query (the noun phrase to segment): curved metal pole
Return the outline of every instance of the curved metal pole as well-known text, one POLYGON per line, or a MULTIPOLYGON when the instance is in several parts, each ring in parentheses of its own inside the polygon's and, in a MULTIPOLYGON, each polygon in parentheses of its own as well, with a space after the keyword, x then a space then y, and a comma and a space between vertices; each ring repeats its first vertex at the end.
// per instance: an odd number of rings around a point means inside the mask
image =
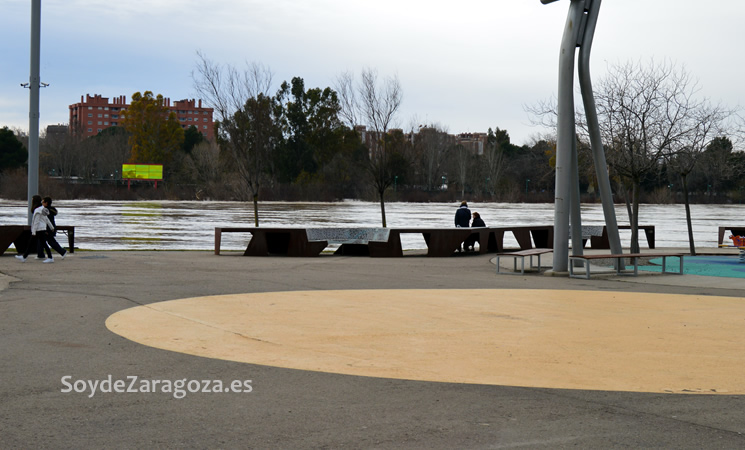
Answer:
POLYGON ((605 219, 611 252, 615 254, 621 254, 622 250, 611 189, 606 160, 601 137, 590 73, 590 56, 594 34, 601 4, 601 0, 592 0, 587 17, 586 25, 579 52, 578 67, 579 80, 593 153, 593 157, 605 219))
POLYGON ((560 51, 559 64, 558 107, 557 140, 555 194, 554 239, 553 248, 554 252, 553 265, 553 270, 557 272, 566 272, 568 267, 568 260, 569 210, 571 203, 572 162, 573 144, 576 138, 575 127, 573 88, 575 56, 582 17, 584 13, 584 0, 572 0, 570 6, 560 51))
MULTIPOLYGON (((572 255, 578 256, 583 254, 583 252, 580 194, 578 162, 577 141, 576 136, 572 143, 571 176, 571 181, 570 186, 571 192, 570 215, 570 234, 572 245, 572 255)), ((582 264, 578 260, 576 264, 582 264)))

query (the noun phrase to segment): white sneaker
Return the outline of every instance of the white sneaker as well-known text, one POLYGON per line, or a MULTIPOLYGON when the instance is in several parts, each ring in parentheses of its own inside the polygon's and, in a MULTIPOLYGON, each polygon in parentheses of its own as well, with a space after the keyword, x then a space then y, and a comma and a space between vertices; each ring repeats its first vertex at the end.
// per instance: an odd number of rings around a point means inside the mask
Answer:
POLYGON ((67 252, 66 252, 59 257, 63 260, 64 260, 67 255, 67 252))
POLYGON ((54 263, 54 259, 52 258, 48 258, 44 260, 43 263, 54 263))
POLYGON ((14 257, 18 259, 22 262, 26 262, 26 258, 25 258, 21 255, 17 255, 14 257))

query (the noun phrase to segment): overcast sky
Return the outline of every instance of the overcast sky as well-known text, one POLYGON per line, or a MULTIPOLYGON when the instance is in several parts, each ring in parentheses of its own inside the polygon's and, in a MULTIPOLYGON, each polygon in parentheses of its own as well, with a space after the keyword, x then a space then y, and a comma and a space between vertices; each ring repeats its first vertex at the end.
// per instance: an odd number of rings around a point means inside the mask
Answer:
MULTIPOLYGON (((507 130, 515 144, 523 144, 544 130, 531 126, 524 107, 556 95, 558 52, 570 0, 543 5, 537 0, 178 0, 46 0, 42 2, 41 80, 51 85, 41 91, 41 126, 68 122, 68 106, 87 94, 114 97, 149 90, 175 100, 196 97, 191 76, 199 50, 213 61, 243 67, 246 62, 259 62, 272 69, 276 86, 298 75, 305 80, 306 88, 332 86, 340 72, 375 68, 381 77, 398 75, 405 95, 397 124, 404 129, 415 123, 438 124, 452 133, 481 132, 497 127, 507 130)), ((745 3, 741 0, 604 0, 592 52, 593 80, 601 79, 610 63, 669 60, 686 68, 701 83, 701 95, 730 106, 745 105, 745 25, 745 3)), ((29 77, 30 0, 3 0, 0 10, 0 125, 28 129, 28 90, 20 87, 29 77)))

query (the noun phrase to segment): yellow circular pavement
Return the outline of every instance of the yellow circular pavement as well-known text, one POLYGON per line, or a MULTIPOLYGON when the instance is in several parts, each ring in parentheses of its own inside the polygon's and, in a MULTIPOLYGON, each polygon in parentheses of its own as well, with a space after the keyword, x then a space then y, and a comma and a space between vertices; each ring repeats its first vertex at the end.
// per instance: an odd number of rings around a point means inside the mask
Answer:
POLYGON ((113 332, 143 345, 195 355, 271 366, 354 375, 433 381, 571 389, 682 393, 745 394, 745 298, 615 292, 546 290, 458 290, 346 290, 283 292, 215 296, 174 300, 122 310, 108 318, 106 325, 113 332))

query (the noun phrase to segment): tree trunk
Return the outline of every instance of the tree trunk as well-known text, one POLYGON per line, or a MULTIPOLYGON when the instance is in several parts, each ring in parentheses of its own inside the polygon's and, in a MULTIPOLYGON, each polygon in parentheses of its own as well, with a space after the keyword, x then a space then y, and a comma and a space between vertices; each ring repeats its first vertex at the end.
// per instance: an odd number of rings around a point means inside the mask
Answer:
POLYGON ((382 227, 385 228, 387 227, 386 220, 385 207, 384 196, 384 192, 386 191, 379 191, 381 209, 382 221, 382 227))
POLYGON ((259 223, 258 204, 258 192, 254 192, 253 195, 254 216, 255 222, 255 227, 259 227, 259 223))
POLYGON ((687 229, 688 229, 689 244, 691 256, 696 256, 696 253, 694 239, 692 225, 692 221, 689 200, 687 184, 687 177, 685 174, 681 174, 681 178, 684 197, 684 202, 686 214, 687 229))
POLYGON ((630 253, 639 253, 640 250, 639 245, 638 232, 639 202, 639 191, 637 183, 634 183, 632 190, 632 207, 633 209, 631 227, 631 246, 630 253))
POLYGON ((629 222, 630 224, 633 220, 633 213, 631 204, 631 200, 632 195, 629 191, 629 189, 622 185, 622 189, 624 193, 624 201, 626 206, 628 218, 629 218, 629 222))

